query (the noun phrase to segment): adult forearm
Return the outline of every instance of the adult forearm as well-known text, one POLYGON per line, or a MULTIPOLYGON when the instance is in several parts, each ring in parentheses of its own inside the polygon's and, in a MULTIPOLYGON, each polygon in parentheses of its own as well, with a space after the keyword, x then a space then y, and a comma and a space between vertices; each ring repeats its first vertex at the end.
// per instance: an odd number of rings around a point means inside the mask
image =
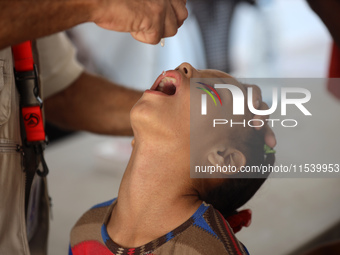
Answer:
POLYGON ((45 113, 47 120, 57 125, 57 126, 71 130, 82 130, 101 134, 120 135, 132 135, 132 131, 130 123, 130 118, 129 114, 132 107, 137 101, 141 97, 142 93, 137 91, 122 87, 97 76, 83 73, 72 85, 63 91, 47 99, 44 104, 45 108, 45 113))
POLYGON ((307 1, 311 7, 318 15, 327 27, 337 45, 340 47, 340 24, 339 20, 340 8, 340 0, 307 0, 307 1))
POLYGON ((64 30, 81 23, 89 21, 107 29, 123 32, 130 32, 135 39, 147 43, 157 44, 161 38, 175 35, 178 28, 182 25, 188 14, 185 6, 186 0, 123 0, 20 0, 0 0, 0 49, 23 41, 40 37, 64 30))
POLYGON ((91 20, 91 13, 95 6, 95 0, 86 0, 84 1, 76 0, 0 0, 0 49, 23 41, 40 37, 64 30, 81 23, 91 20))

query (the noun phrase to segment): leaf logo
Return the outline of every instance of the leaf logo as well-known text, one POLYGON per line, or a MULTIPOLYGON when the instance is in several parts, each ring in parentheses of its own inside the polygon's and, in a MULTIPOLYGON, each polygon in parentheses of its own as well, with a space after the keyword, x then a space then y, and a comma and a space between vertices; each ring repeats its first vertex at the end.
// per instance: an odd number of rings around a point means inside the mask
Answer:
POLYGON ((201 82, 197 82, 197 83, 202 85, 206 88, 196 87, 196 88, 204 91, 205 92, 213 99, 215 106, 217 106, 217 102, 216 102, 215 98, 212 93, 214 93, 217 97, 222 107, 222 102, 220 97, 217 91, 211 86, 207 84, 201 82))

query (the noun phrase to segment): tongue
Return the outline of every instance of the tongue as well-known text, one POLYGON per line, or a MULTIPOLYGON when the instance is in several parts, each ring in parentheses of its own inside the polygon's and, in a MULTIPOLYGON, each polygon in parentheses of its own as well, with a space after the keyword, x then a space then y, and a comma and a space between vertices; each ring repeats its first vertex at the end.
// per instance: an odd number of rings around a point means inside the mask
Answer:
POLYGON ((171 84, 172 85, 167 85, 163 87, 163 93, 167 94, 168 95, 174 95, 176 91, 176 87, 175 86, 171 84))

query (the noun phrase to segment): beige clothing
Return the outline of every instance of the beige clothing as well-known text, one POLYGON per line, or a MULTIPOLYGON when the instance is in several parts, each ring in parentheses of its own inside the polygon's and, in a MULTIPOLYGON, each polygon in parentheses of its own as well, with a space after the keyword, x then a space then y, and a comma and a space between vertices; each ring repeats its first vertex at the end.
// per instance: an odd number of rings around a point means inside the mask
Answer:
MULTIPOLYGON (((29 200, 32 207, 28 216, 29 219, 26 227, 25 216, 25 174, 23 171, 23 155, 16 148, 22 145, 20 131, 19 106, 19 96, 15 86, 13 71, 13 65, 11 48, 9 47, 0 51, 0 254, 18 255, 41 254, 46 254, 46 249, 48 221, 48 196, 46 188, 46 180, 42 181, 40 177, 36 177, 32 189, 31 194, 37 198, 43 197, 38 204, 44 207, 44 213, 37 214, 37 205, 32 198, 29 200), (38 228, 33 232, 35 219, 38 219, 38 228), (38 246, 32 245, 29 249, 28 240, 28 235, 30 240, 30 244, 36 244, 38 246), (27 225, 31 232, 27 234, 27 225)), ((39 62, 40 69, 41 91, 43 91, 43 98, 46 98, 64 89, 77 79, 83 70, 79 63, 75 59, 75 50, 70 42, 63 33, 54 35, 36 40, 36 46, 38 50, 39 60, 35 59, 35 63, 39 62)))

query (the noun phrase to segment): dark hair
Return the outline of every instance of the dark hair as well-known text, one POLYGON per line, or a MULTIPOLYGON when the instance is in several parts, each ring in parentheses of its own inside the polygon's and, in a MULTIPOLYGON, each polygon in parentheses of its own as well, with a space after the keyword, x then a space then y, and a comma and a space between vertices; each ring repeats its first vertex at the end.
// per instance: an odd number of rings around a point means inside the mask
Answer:
MULTIPOLYGON (((236 213, 236 210, 250 200, 267 178, 269 174, 264 175, 261 173, 244 173, 240 176, 236 176, 226 179, 223 183, 212 189, 202 196, 202 199, 206 202, 213 205, 214 208, 220 211, 222 215, 226 218, 236 213)), ((230 139, 234 146, 246 156, 246 166, 264 166, 273 165, 275 161, 275 154, 272 153, 265 155, 264 148, 264 136, 263 131, 258 131, 252 128, 242 140, 239 136, 235 137, 235 136, 230 139)))

